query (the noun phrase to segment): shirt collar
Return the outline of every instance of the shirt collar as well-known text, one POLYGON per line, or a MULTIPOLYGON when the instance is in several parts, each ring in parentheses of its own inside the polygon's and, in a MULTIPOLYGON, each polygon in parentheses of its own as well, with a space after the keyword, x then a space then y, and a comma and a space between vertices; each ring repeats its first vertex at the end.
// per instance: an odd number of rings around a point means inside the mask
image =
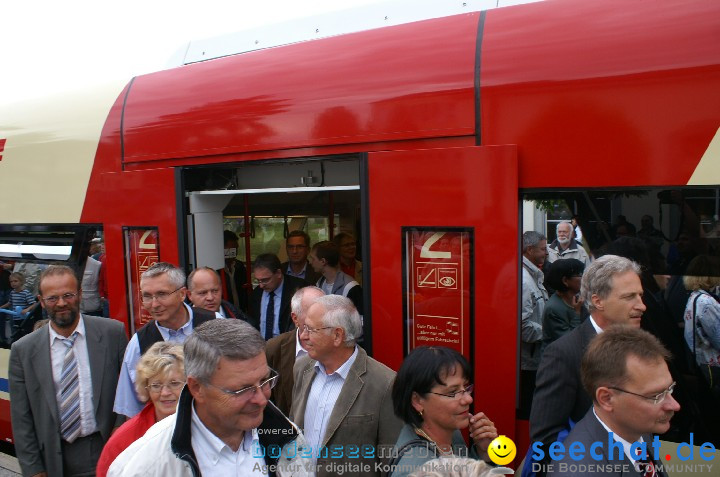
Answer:
MULTIPOLYGON (((192 437, 204 441, 205 446, 209 447, 214 452, 213 461, 217 461, 220 453, 225 449, 234 454, 232 449, 213 433, 208 429, 196 413, 194 399, 191 407, 191 419, 192 425, 196 433, 193 433, 192 437)), ((245 431, 242 444, 238 451, 250 452, 254 443, 259 442, 259 435, 256 427, 249 432, 245 431)))
MULTIPOLYGON (((614 440, 621 443, 623 445, 624 451, 626 456, 631 459, 634 463, 638 460, 638 456, 634 455, 631 451, 632 444, 624 439, 608 427, 597 414, 593 405, 593 413, 602 426, 603 426, 608 433, 612 433, 614 440)), ((637 442, 643 444, 644 440, 641 435, 637 442)))
POLYGON ((163 326, 159 324, 159 322, 155 321, 156 326, 165 340, 167 341, 168 337, 172 335, 182 335, 189 336, 193 329, 193 313, 191 307, 184 303, 183 304, 187 310, 189 318, 187 322, 181 327, 177 330, 173 330, 169 328, 163 326))
POLYGON ((295 352, 295 356, 296 360, 300 357, 305 355, 308 353, 307 352, 302 345, 300 341, 299 336, 300 330, 298 329, 300 328, 296 329, 295 352))
MULTIPOLYGON (((62 340, 69 339, 64 336, 57 333, 51 325, 48 325, 51 345, 58 339, 62 340)), ((80 314, 78 323, 73 333, 77 332, 79 336, 85 337, 86 333, 83 319, 82 314, 80 314)))
MULTIPOLYGON (((333 373, 330 374, 333 375, 338 374, 343 380, 347 379, 348 374, 350 369, 358 355, 358 350, 356 345, 354 351, 350 357, 333 373)), ((327 375, 325 367, 318 360, 315 365, 316 372, 320 372, 324 375, 327 375)))
POLYGON ((599 334, 603 332, 603 330, 596 322, 592 316, 590 316, 590 321, 597 334, 599 334))
MULTIPOLYGON (((282 293, 284 282, 284 276, 283 278, 279 285, 278 286, 272 293, 274 293, 275 297, 279 298, 282 297, 282 293)), ((263 290, 263 295, 269 299, 269 296, 270 292, 264 291, 263 290)))

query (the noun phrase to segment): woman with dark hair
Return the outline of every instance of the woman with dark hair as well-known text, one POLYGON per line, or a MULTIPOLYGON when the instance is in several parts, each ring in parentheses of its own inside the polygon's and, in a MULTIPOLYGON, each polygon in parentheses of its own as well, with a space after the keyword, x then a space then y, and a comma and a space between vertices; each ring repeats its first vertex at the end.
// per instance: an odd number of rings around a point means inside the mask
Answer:
POLYGON ((557 260, 550 265, 546 278, 546 282, 555 292, 546 303, 543 313, 543 321, 542 325, 543 333, 543 349, 553 342, 579 325, 585 316, 583 305, 584 301, 579 295, 584 265, 580 260, 570 258, 557 260))
MULTIPOLYGON (((477 460, 488 459, 487 450, 492 440, 498 436, 495 426, 482 412, 473 415, 469 413, 472 397, 473 385, 469 383, 471 372, 469 365, 463 356, 456 351, 445 347, 419 347, 412 351, 404 360, 397 374, 392 391, 394 411, 405 423, 396 443, 397 456, 391 464, 391 477, 405 477, 427 461, 444 456, 469 456, 477 460), (460 431, 468 426, 473 445, 468 449, 460 431)), ((489 472, 490 466, 482 466, 489 472)))

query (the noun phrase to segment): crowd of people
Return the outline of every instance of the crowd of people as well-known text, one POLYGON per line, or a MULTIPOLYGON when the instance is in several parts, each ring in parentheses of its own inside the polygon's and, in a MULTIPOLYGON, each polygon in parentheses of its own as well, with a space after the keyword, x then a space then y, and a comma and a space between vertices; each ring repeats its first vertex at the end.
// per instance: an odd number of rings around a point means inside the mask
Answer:
MULTIPOLYGON (((355 259, 354 239, 346 233, 335 242, 320 242, 311 246, 309 236, 298 230, 287 238, 288 263, 269 253, 255 258, 251 274, 258 285, 244 302, 245 284, 237 278, 245 268, 228 249, 238 242, 233 233, 226 234, 226 269, 196 268, 188 276, 176 265, 159 261, 141 274, 139 298, 152 319, 128 339, 121 323, 82 312, 83 282, 71 267, 51 264, 39 274, 37 300, 24 306, 41 306, 50 323, 12 344, 9 377, 15 448, 24 476, 256 475, 377 476, 436 475, 444 463, 479 476, 494 473, 489 445, 501 432, 481 409, 472 415, 473 371, 464 356, 449 348, 424 346, 411 351, 396 372, 367 355, 362 346, 362 291, 356 278, 363 265, 355 259)), ((622 256, 621 246, 602 256, 590 257, 574 239, 572 225, 558 224, 558 242, 549 246, 544 236, 533 231, 523 234, 523 271, 521 332, 521 408, 526 405, 532 441, 546 449, 558 441, 586 443, 612 435, 625 452, 624 470, 646 471, 653 462, 630 451, 631 443, 652 441, 654 434, 666 434, 681 406, 675 399, 685 382, 675 374, 675 360, 656 327, 646 326, 647 294, 640 262, 622 256)), ((717 322, 713 257, 697 262, 697 275, 686 277, 693 326, 685 329, 686 343, 708 368, 702 378, 715 381, 717 322)), ((540 463, 547 475, 578 475, 553 468, 547 453, 528 460, 540 463)))

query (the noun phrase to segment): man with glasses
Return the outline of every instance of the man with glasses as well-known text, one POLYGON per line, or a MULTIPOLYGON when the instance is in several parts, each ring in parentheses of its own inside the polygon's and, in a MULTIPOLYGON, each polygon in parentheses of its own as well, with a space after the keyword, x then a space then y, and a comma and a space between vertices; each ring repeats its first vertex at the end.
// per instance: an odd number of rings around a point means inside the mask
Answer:
POLYGON ((308 354, 295 363, 293 398, 291 417, 304 432, 317 464, 317 477, 336 475, 376 476, 381 474, 375 466, 379 461, 378 446, 394 446, 403 424, 394 414, 391 393, 395 372, 368 356, 364 350, 355 344, 362 331, 360 316, 350 300, 340 295, 327 295, 316 299, 308 310, 300 338, 308 354), (360 454, 352 455, 353 449, 364 449, 360 454))
POLYGON ((194 307, 199 308, 215 313, 217 318, 239 318, 247 321, 249 318, 246 314, 239 310, 230 302, 222 299, 222 293, 220 277, 216 271, 209 267, 201 267, 192 271, 188 276, 187 282, 188 286, 188 298, 194 307))
POLYGON ((573 429, 564 442, 564 448, 585 448, 584 455, 572 457, 568 451, 559 464, 555 463, 548 475, 556 476, 585 475, 591 476, 636 475, 647 477, 664 475, 653 460, 659 453, 659 443, 653 448, 653 434, 662 434, 669 430, 671 418, 681 408, 672 395, 675 386, 667 365, 670 354, 655 337, 646 331, 621 325, 611 327, 592 340, 582 359, 581 372, 583 386, 594 402, 592 407, 573 429), (572 468, 583 468, 582 473, 572 468))
POLYGON ((293 325, 290 319, 290 302, 294 293, 305 285, 304 280, 291 276, 283 275, 279 259, 275 254, 266 253, 257 256, 253 264, 253 274, 258 285, 253 291, 251 297, 251 313, 249 323, 259 330, 261 334, 266 340, 290 330, 293 325))
POLYGON ((23 474, 29 476, 54 476, 93 475, 101 451, 114 427, 122 423, 112 409, 115 393, 116 380, 120 370, 127 339, 123 325, 117 321, 80 314, 82 294, 76 274, 71 268, 63 265, 50 265, 40 275, 38 298, 49 319, 49 324, 14 343, 10 354, 9 375, 11 415, 15 449, 23 474))
POLYGON ((191 334, 194 328, 207 321, 215 318, 215 314, 201 308, 189 307, 184 301, 187 291, 185 285, 185 273, 179 268, 167 262, 158 262, 141 274, 140 283, 141 298, 143 307, 153 318, 132 336, 126 350, 117 387, 114 409, 116 413, 132 417, 141 411, 144 405, 138 398, 135 389, 135 369, 141 355, 155 343, 161 341, 168 341, 182 344, 191 334))
POLYGON ((286 242, 286 251, 288 258, 287 262, 282 263, 281 268, 284 275, 302 279, 309 285, 314 285, 321 276, 308 264, 308 256, 310 249, 310 238, 308 234, 301 230, 293 230, 288 235, 286 242))
POLYGON ((255 329, 241 320, 213 320, 197 328, 184 345, 185 367, 187 384, 180 397, 176 414, 157 423, 140 439, 118 457, 109 470, 108 476, 165 475, 170 476, 227 476, 274 475, 291 469, 296 476, 309 475, 303 465, 302 450, 306 444, 299 429, 291 422, 269 401, 270 393, 277 380, 277 373, 268 366, 264 353, 265 341, 255 329))

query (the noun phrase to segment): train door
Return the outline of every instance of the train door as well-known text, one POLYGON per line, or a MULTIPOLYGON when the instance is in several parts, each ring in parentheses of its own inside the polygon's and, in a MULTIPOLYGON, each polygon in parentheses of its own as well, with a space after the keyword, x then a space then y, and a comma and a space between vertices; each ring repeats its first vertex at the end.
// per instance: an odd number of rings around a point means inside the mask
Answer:
POLYGON ((517 356, 518 226, 517 155, 515 145, 369 153, 367 159, 367 185, 364 196, 368 202, 370 293, 375 358, 396 369, 409 349, 422 345, 454 346, 469 359, 474 369, 475 409, 485 411, 495 422, 501 433, 514 437, 517 356))

